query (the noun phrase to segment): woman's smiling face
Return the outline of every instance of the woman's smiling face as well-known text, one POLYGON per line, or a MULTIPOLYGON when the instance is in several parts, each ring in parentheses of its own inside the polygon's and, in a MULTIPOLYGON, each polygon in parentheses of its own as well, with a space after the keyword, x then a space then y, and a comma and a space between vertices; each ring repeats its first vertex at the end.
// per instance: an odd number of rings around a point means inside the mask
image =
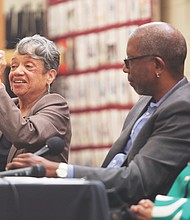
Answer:
POLYGON ((40 59, 35 59, 31 57, 28 55, 21 55, 17 52, 15 52, 11 60, 11 65, 10 63, 11 68, 10 70, 9 79, 10 85, 15 95, 19 97, 26 97, 30 99, 31 98, 37 97, 47 91, 48 73, 48 72, 44 67, 44 61, 40 59))

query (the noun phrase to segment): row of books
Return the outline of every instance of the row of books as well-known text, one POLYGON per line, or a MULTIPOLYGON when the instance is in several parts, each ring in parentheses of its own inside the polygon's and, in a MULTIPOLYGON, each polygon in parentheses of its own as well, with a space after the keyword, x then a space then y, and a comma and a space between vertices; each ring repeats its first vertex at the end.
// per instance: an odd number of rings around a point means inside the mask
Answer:
POLYGON ((128 104, 132 105, 138 101, 139 96, 130 85, 127 80, 127 74, 122 72, 122 70, 118 69, 110 69, 108 70, 103 70, 86 74, 73 75, 68 77, 57 77, 57 78, 53 86, 53 90, 63 95, 67 100, 69 104, 71 110, 76 110, 92 108, 96 108, 104 106, 113 105, 128 105, 128 104))
POLYGON ((82 35, 72 38, 63 39, 56 41, 57 46, 61 54, 61 60, 62 68, 64 65, 64 71, 83 70, 90 68, 93 68, 104 65, 108 65, 118 63, 122 63, 126 53, 126 47, 128 38, 132 31, 134 31, 137 27, 137 25, 132 25, 127 27, 114 28, 109 30, 97 33, 93 33, 82 35))
POLYGON ((69 163, 78 165, 91 166, 95 167, 99 167, 101 166, 104 159, 108 152, 109 148, 103 149, 105 148, 99 149, 88 149, 77 151, 72 151, 72 146, 71 149, 69 156, 69 163))
POLYGON ((111 146, 111 145, 118 137, 121 131, 124 120, 129 111, 130 110, 125 110, 109 109, 111 110, 107 110, 92 112, 84 112, 86 113, 75 114, 71 113, 72 135, 71 147, 75 148, 91 148, 99 146, 111 146))
POLYGON ((129 22, 127 21, 142 19, 146 19, 151 17, 151 0, 105 0, 76 0, 72 1, 69 1, 49 6, 47 18, 48 18, 48 26, 49 36, 52 38, 64 35, 70 33, 74 32, 78 32, 90 29, 98 28, 115 24, 129 22), (55 14, 56 16, 56 26, 55 23, 55 14))

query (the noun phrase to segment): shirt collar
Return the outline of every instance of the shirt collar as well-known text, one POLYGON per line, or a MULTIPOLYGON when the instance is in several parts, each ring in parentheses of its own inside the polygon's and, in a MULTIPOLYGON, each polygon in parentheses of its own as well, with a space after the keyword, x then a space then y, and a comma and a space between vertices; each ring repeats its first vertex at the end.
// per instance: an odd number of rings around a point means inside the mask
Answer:
POLYGON ((175 89, 179 84, 183 83, 186 79, 186 77, 184 77, 170 89, 159 101, 155 103, 156 102, 150 102, 150 107, 156 107, 160 106, 161 103, 165 100, 166 100, 166 99, 175 89))

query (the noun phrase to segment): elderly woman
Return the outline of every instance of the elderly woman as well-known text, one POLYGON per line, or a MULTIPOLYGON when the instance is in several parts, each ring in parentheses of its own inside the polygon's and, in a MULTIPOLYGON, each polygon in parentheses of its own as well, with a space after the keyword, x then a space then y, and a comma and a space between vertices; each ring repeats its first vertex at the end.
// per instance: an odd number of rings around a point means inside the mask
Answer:
MULTIPOLYGON (((47 155, 47 158, 53 161, 63 161, 67 162, 68 158, 69 147, 71 136, 71 130, 68 104, 64 98, 58 94, 50 93, 50 87, 56 76, 59 65, 60 55, 53 42, 39 35, 33 35, 35 36, 23 38, 18 44, 11 60, 10 67, 9 81, 11 89, 18 98, 10 98, 0 78, 0 158, 1 170, 3 170, 7 162, 10 162, 15 156, 24 152, 35 152, 44 146, 48 138, 55 136, 58 136, 64 139, 65 145, 63 152, 61 154, 54 156, 47 155), (8 150, 10 152, 7 159, 8 150)), ((0 51, 0 74, 4 72, 6 65, 6 63, 4 51, 0 51)))

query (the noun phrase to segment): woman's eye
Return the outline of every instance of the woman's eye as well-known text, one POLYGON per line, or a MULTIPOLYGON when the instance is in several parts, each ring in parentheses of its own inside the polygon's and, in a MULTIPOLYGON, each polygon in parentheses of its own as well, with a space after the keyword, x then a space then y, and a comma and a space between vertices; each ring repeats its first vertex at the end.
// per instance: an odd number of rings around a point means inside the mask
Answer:
POLYGON ((28 65, 25 65, 25 68, 29 70, 31 70, 35 67, 34 66, 30 64, 26 64, 28 65))
POLYGON ((26 67, 28 68, 32 68, 33 66, 29 64, 27 64, 26 67))
POLYGON ((16 69, 17 66, 16 65, 12 65, 10 66, 11 70, 16 69))

